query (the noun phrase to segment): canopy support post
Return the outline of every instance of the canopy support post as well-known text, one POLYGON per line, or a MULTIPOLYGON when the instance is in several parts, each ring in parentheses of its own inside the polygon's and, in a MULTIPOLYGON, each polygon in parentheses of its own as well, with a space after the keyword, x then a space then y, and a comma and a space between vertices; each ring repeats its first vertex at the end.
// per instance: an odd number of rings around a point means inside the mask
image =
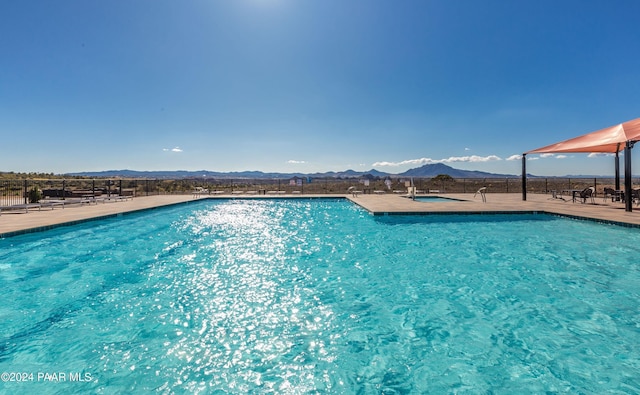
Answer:
POLYGON ((632 211, 632 191, 631 158, 631 148, 633 147, 633 143, 631 141, 627 141, 625 145, 624 151, 625 169, 625 177, 624 181, 625 187, 625 211, 630 212, 632 211))
POLYGON ((522 156, 522 200, 525 201, 527 200, 527 190, 526 163, 526 154, 525 152, 522 156))
POLYGON ((619 191, 620 189, 620 169, 619 152, 620 144, 618 144, 618 147, 615 154, 615 190, 619 191))

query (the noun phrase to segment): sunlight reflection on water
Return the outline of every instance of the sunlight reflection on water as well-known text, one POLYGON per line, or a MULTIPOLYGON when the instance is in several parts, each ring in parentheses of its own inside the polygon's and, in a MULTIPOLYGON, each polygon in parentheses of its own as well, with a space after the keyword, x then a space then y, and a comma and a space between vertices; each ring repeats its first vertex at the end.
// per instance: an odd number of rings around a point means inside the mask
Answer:
MULTIPOLYGON (((196 251, 182 255, 181 260, 186 266, 173 281, 173 287, 191 290, 177 302, 177 310, 169 320, 176 322, 177 340, 168 347, 168 353, 196 366, 192 371, 195 379, 201 372, 210 374, 209 388, 223 387, 243 391, 251 391, 249 385, 282 393, 301 393, 318 388, 318 380, 325 380, 324 387, 331 388, 330 372, 318 372, 314 361, 336 359, 322 339, 322 332, 329 330, 333 324, 333 312, 316 298, 308 298, 314 291, 307 286, 308 275, 286 260, 291 251, 301 251, 296 239, 297 232, 303 232, 308 223, 301 227, 283 226, 284 209, 273 210, 272 205, 238 204, 218 206, 198 212, 185 226, 198 239, 196 251), (190 328, 192 323, 200 323, 196 328, 190 328)), ((288 217, 287 223, 303 223, 301 217, 288 217)))

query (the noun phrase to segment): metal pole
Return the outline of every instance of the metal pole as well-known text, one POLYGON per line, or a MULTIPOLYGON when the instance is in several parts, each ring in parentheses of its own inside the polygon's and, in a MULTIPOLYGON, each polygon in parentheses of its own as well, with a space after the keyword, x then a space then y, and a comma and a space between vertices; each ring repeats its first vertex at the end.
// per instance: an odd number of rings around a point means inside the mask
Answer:
POLYGON ((627 141, 625 145, 624 153, 625 167, 625 181, 624 179, 625 187, 625 211, 632 212, 632 195, 631 164, 631 149, 634 143, 627 141))
POLYGON ((619 154, 619 150, 617 150, 615 154, 615 190, 618 191, 620 190, 620 167, 619 154))
POLYGON ((526 154, 523 154, 522 157, 522 200, 525 201, 527 200, 527 196, 526 188, 527 190, 526 164, 526 154))

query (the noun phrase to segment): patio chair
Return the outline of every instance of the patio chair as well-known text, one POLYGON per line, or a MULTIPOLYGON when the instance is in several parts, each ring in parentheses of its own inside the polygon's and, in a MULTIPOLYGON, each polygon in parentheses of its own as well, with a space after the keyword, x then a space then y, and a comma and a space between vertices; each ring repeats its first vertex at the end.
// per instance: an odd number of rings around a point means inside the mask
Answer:
POLYGON ((28 204, 20 204, 5 206, 0 206, 0 215, 2 215, 2 211, 9 212, 9 211, 16 212, 21 212, 28 213, 30 209, 37 208, 40 212, 42 205, 38 203, 30 203, 28 204))
POLYGON ((603 193, 603 201, 606 201, 610 198, 612 202, 614 201, 616 194, 615 190, 612 188, 605 187, 603 193))
POLYGON ((356 189, 356 188, 352 186, 350 187, 349 187, 347 191, 352 194, 353 197, 358 197, 358 195, 364 193, 361 191, 356 189))
POLYGON ((587 199, 590 199, 592 204, 595 204, 594 198, 595 188, 593 187, 588 187, 581 191, 577 197, 580 199, 581 203, 586 203, 587 199))
POLYGON ((196 187, 193 192, 193 198, 198 198, 202 196, 202 195, 209 194, 209 190, 205 188, 201 187, 196 187))
POLYGON ((634 189, 631 194, 632 200, 632 202, 636 202, 636 206, 640 205, 640 189, 634 189))

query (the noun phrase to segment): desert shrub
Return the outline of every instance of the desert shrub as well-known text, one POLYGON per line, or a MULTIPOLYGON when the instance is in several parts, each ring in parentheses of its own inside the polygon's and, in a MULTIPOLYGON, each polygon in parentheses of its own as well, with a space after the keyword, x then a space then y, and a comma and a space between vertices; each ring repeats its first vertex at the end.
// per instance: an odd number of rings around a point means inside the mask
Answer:
POLYGON ((42 195, 41 191, 37 188, 36 187, 32 187, 28 192, 28 197, 29 203, 36 203, 42 199, 42 195))

